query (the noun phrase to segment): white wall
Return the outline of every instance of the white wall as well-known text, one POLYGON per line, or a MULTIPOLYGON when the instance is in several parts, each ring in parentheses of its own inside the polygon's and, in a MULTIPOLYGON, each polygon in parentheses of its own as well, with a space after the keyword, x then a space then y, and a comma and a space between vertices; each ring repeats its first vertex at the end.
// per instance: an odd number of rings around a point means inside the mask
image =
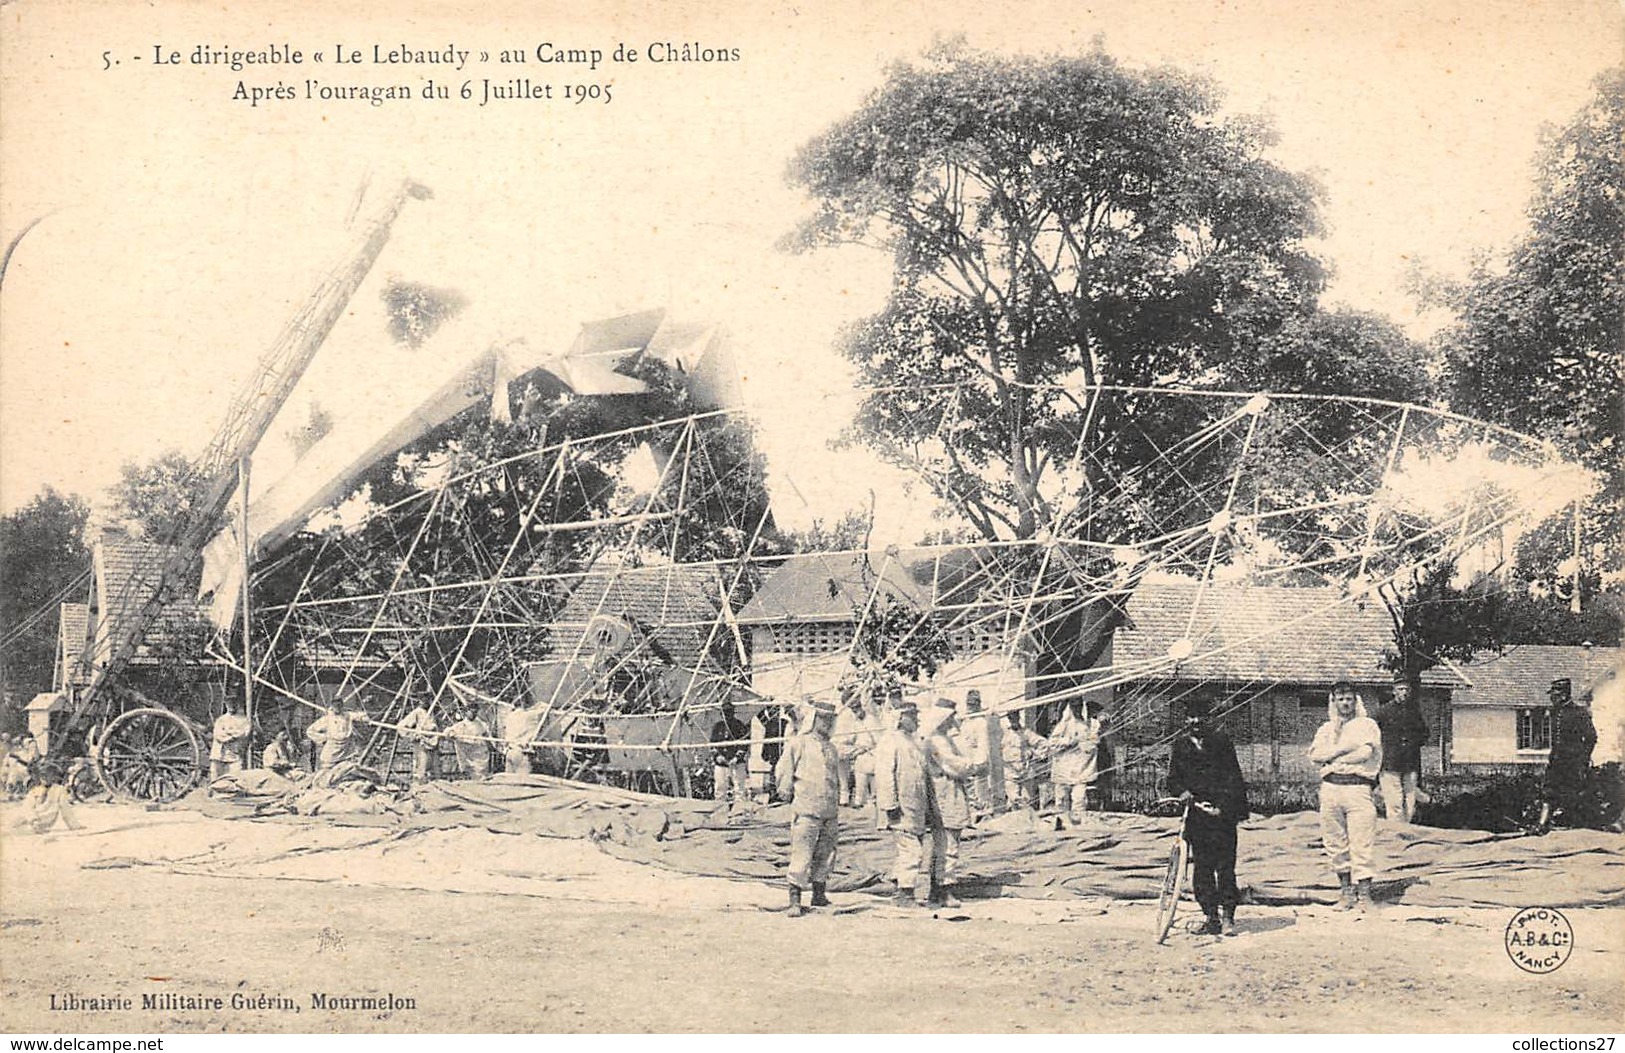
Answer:
POLYGON ((1476 764, 1545 763, 1546 751, 1521 753, 1516 750, 1516 711, 1514 707, 1490 706, 1462 706, 1454 709, 1452 716, 1452 764, 1476 764))
MULTIPOLYGON (((1019 705, 1024 696, 1025 680, 1020 659, 1008 662, 1003 654, 982 654, 948 661, 935 676, 921 683, 917 692, 909 692, 909 699, 924 707, 942 695, 961 703, 967 691, 974 688, 981 692, 985 708, 990 710, 1019 705)), ((810 655, 757 650, 752 659, 752 689, 781 701, 794 702, 803 694, 835 700, 841 679, 853 672, 846 651, 810 655)))

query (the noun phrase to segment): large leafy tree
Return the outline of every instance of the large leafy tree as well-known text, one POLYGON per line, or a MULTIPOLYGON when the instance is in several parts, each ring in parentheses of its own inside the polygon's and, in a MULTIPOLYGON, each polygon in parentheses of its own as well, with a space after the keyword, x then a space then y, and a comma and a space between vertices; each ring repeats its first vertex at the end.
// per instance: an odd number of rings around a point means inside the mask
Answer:
MULTIPOLYGON (((1625 339, 1625 198, 1622 194, 1622 145, 1625 141, 1625 70, 1615 69, 1596 80, 1594 95, 1567 125, 1550 132, 1536 161, 1536 189, 1528 209, 1529 229, 1502 260, 1484 261, 1464 283, 1442 288, 1442 299, 1459 317, 1440 337, 1451 403, 1457 410, 1547 438, 1600 475, 1604 484, 1582 513, 1582 587, 1589 590, 1625 569, 1625 482, 1619 467, 1625 440, 1625 403, 1622 399, 1622 343, 1625 339)), ((1572 524, 1554 523, 1528 537, 1518 553, 1522 573, 1531 579, 1559 580, 1567 576, 1560 564, 1574 552, 1572 524)))
POLYGON ((178 451, 169 451, 147 462, 126 462, 122 467, 119 481, 108 490, 111 514, 122 526, 155 542, 166 543, 175 539, 190 517, 196 513, 201 481, 191 460, 178 451))
POLYGON ((83 600, 89 587, 63 592, 87 572, 91 557, 81 538, 88 515, 87 502, 74 495, 63 495, 48 486, 27 505, 0 520, 0 630, 7 642, 0 649, 0 676, 7 696, 17 703, 26 702, 29 696, 52 687, 54 657, 58 631, 57 605, 65 600, 83 600))
MULTIPOLYGON (((799 248, 857 242, 887 250, 895 256, 895 287, 883 309, 848 332, 844 348, 865 384, 879 389, 861 407, 855 434, 888 458, 919 471, 985 538, 1029 538, 1053 515, 1054 477, 1070 458, 1086 410, 1048 385, 1225 384, 1255 359, 1259 344, 1306 317, 1323 282, 1323 270, 1304 244, 1318 229, 1315 186, 1265 158, 1272 136, 1262 122, 1225 117, 1215 84, 1174 70, 1131 72, 1103 53, 1045 59, 998 57, 947 44, 889 71, 887 82, 856 111, 806 145, 791 164, 790 180, 810 193, 816 206, 790 239, 799 248)), ((1109 453, 1091 462, 1084 485, 1119 473, 1109 453)), ((1140 421, 1149 435, 1178 435, 1190 420, 1140 421)), ((1131 444, 1117 454, 1132 466, 1156 452, 1131 444)), ((1118 421, 1097 418, 1100 433, 1127 432, 1118 421)), ((1119 401, 1108 412, 1131 416, 1133 405, 1119 401)))

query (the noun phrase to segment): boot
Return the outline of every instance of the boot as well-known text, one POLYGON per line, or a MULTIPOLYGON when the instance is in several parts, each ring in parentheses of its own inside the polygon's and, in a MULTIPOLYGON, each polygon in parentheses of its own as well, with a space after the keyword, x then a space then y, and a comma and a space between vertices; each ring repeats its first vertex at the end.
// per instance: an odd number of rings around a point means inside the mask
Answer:
POLYGON ((1235 921, 1235 907, 1231 905, 1226 905, 1221 908, 1221 934, 1225 936, 1236 936, 1235 921))
POLYGON ((1372 898, 1370 877, 1358 880, 1356 892, 1356 900, 1357 908, 1360 913, 1369 913, 1374 907, 1374 902, 1372 898))
POLYGON ((826 895, 826 884, 821 882, 812 882, 812 891, 811 906, 816 907, 823 907, 830 906, 831 902, 826 895))
POLYGON ((1219 915, 1215 912, 1208 912, 1204 923, 1194 931, 1196 935, 1220 935, 1222 931, 1222 926, 1219 915))
POLYGON ((1351 873, 1347 871, 1340 871, 1337 875, 1340 887, 1340 899, 1335 909, 1342 911, 1352 910, 1356 902, 1356 895, 1351 878, 1351 873))
POLYGON ((913 907, 916 902, 913 888, 909 886, 898 885, 893 895, 893 904, 900 907, 913 907))
POLYGON ((939 899, 940 904, 947 908, 958 908, 962 906, 962 902, 955 896, 954 892, 955 886, 951 885, 945 885, 940 888, 939 899))
POLYGON ((788 917, 797 918, 804 916, 807 912, 807 908, 803 906, 802 899, 803 894, 801 889, 792 885, 789 890, 789 900, 788 917))

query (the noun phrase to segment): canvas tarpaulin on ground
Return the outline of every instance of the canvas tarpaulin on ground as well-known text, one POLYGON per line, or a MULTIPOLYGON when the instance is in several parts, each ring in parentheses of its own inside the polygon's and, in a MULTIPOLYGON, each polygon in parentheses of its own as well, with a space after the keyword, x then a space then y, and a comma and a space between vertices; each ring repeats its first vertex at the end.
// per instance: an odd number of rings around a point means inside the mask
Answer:
MULTIPOLYGON (((543 776, 500 775, 483 782, 435 782, 412 791, 386 810, 343 811, 324 797, 325 822, 390 827, 401 833, 473 826, 500 833, 586 840, 614 857, 683 874, 768 883, 783 883, 788 857, 788 806, 730 811, 725 803, 648 795, 543 776)), ((1625 901, 1625 838, 1608 832, 1559 830, 1542 837, 1383 824, 1377 842, 1378 899, 1423 907, 1612 906, 1625 901)), ((1085 897, 1132 900, 1154 898, 1177 830, 1177 819, 1095 812, 1079 828, 1056 831, 1051 822, 1012 812, 966 833, 961 854, 963 895, 1062 899, 1085 897)), ((1317 814, 1299 813, 1250 820, 1240 828, 1237 876, 1249 903, 1281 905, 1333 902, 1338 892, 1321 847, 1317 814)), ((893 853, 891 834, 876 830, 871 810, 844 809, 832 890, 888 891, 893 853)), ((212 802, 215 814, 254 815, 254 806, 212 802)))

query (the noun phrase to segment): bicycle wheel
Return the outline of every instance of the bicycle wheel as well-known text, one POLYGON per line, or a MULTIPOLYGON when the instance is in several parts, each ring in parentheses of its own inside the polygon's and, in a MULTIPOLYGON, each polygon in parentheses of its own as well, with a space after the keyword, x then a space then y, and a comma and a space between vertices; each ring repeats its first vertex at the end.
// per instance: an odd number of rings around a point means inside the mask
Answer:
POLYGON ((1171 930, 1177 913, 1178 903, 1183 890, 1189 857, 1189 848, 1182 831, 1175 844, 1170 850, 1168 863, 1160 892, 1156 922, 1157 928, 1157 944, 1162 944, 1171 930))

